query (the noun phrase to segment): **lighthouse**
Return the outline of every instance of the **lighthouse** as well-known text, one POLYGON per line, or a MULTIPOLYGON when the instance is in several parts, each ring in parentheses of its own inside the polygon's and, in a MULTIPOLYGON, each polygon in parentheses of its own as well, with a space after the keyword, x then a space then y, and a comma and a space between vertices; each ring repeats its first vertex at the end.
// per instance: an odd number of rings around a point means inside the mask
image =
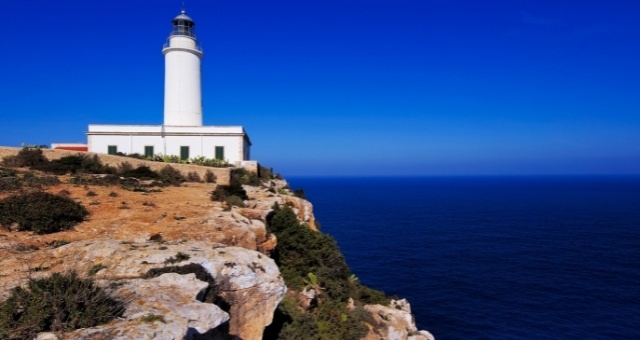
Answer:
MULTIPOLYGON (((88 150, 92 152, 112 154, 137 154, 152 159, 167 155, 179 157, 182 161, 189 162, 198 157, 203 157, 227 162, 233 165, 257 168, 256 161, 250 161, 250 148, 252 144, 247 133, 242 126, 203 126, 202 96, 201 89, 201 61, 203 54, 194 31, 195 23, 184 10, 172 20, 172 30, 162 50, 165 59, 164 100, 164 120, 162 125, 136 125, 90 124, 87 132, 88 140, 88 150)), ((134 112, 122 112, 123 115, 133 116, 134 112)))
POLYGON ((165 82, 164 111, 164 126, 202 126, 201 66, 201 60, 203 53, 196 38, 194 30, 195 22, 183 11, 172 20, 173 29, 162 51, 165 57, 165 82))

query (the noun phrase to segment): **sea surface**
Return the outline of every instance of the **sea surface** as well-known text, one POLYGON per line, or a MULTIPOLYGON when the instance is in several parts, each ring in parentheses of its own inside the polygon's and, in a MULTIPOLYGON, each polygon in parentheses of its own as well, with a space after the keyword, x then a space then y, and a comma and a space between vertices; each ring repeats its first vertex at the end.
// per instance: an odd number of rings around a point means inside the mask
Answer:
POLYGON ((431 331, 437 340, 452 339, 640 339, 640 177, 425 177, 421 178, 288 178, 292 188, 302 188, 314 206, 314 211, 323 231, 335 237, 352 270, 364 284, 409 300, 419 328, 431 331))

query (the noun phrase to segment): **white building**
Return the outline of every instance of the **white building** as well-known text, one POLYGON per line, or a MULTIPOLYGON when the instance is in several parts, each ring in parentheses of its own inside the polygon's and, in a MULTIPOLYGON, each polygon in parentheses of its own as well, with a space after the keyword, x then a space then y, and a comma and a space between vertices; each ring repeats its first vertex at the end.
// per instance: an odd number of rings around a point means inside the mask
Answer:
POLYGON ((200 156, 225 160, 234 165, 250 159, 250 139, 242 126, 202 126, 201 68, 200 64, 203 53, 194 34, 194 21, 183 12, 172 20, 173 30, 162 51, 165 57, 164 125, 106 125, 90 124, 86 133, 88 137, 88 148, 90 152, 114 154, 120 152, 128 154, 137 153, 147 156, 158 154, 180 156, 181 159, 188 159, 200 156))

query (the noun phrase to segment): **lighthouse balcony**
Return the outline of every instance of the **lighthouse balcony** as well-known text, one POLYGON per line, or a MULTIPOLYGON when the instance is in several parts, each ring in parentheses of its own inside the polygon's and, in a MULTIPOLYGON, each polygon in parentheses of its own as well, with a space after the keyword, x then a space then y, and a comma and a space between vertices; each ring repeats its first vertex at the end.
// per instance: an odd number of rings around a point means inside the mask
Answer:
POLYGON ((172 36, 163 46, 163 52, 168 49, 189 50, 194 50, 203 54, 203 50, 199 43, 195 40, 187 37, 181 36, 172 36))

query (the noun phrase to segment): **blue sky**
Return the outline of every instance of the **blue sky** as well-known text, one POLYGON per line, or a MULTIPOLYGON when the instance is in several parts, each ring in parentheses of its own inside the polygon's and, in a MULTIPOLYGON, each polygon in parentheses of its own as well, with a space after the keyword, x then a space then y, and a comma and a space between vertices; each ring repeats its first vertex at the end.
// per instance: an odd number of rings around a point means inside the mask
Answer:
MULTIPOLYGON (((244 125, 253 142, 252 157, 286 175, 458 175, 521 174, 640 174, 640 5, 635 1, 426 1, 394 1, 186 0, 187 13, 196 21, 196 33, 204 49, 203 70, 204 123, 208 125, 244 125)), ((163 116, 163 56, 160 51, 171 29, 171 19, 180 12, 180 0, 128 1, 46 1, 3 1, 3 32, 0 74, 2 82, 0 145, 47 144, 54 142, 84 142, 87 124, 161 124, 163 116)))

